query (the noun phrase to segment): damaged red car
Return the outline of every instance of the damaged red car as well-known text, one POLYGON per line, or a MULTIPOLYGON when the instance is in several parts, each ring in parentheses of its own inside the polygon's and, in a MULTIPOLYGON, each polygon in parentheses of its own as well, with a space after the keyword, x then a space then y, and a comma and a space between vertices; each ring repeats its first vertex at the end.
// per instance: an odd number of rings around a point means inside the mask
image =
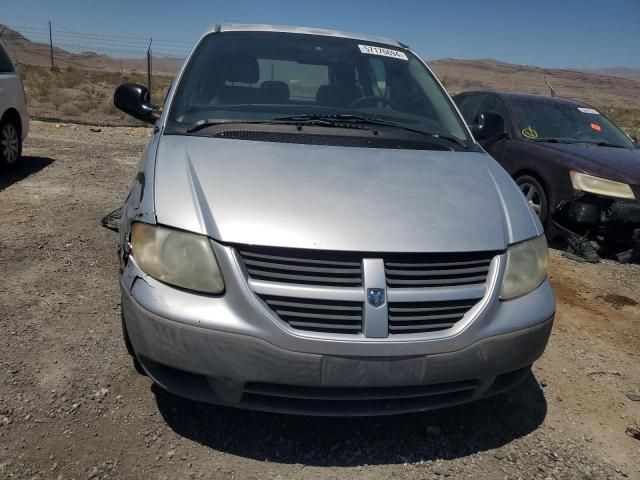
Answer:
POLYGON ((563 98, 514 93, 475 91, 458 94, 454 99, 471 130, 482 145, 514 178, 533 209, 544 223, 550 239, 564 241, 569 251, 589 261, 597 262, 600 256, 614 257, 623 262, 640 261, 640 147, 637 140, 624 132, 603 114, 587 104, 563 98))

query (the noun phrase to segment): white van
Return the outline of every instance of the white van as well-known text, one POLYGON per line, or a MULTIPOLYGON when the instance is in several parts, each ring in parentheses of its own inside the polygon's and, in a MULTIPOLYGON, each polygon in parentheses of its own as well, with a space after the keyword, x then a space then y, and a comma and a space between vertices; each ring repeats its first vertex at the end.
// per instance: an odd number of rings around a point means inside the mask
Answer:
POLYGON ((0 42, 0 168, 9 168, 15 165, 20 159, 23 141, 27 135, 29 127, 29 116, 26 105, 26 98, 21 80, 2 42, 0 42))

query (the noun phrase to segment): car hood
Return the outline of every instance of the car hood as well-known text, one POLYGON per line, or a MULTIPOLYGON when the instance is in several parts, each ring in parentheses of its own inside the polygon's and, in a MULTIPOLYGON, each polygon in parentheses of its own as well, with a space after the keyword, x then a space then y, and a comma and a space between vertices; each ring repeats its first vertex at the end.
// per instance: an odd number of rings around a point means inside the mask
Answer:
POLYGON ((511 243, 533 237, 541 232, 541 227, 520 192, 505 171, 486 153, 375 149, 276 143, 191 136, 165 135, 161 139, 156 160, 155 185, 155 208, 158 223, 203 234, 222 242, 299 248, 383 252, 439 252, 501 250, 511 243))
POLYGON ((547 151, 552 151, 562 156, 568 164, 568 168, 575 169, 593 175, 634 185, 640 185, 640 149, 627 149, 584 144, 531 143, 538 148, 547 151))

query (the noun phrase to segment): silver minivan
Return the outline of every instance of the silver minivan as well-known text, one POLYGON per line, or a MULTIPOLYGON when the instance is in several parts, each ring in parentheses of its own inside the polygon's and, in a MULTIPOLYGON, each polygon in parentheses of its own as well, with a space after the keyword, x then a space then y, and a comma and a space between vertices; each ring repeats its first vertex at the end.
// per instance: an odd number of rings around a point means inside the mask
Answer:
MULTIPOLYGON (((547 248, 542 226, 510 176, 479 147, 440 82, 408 46, 389 39, 324 30, 258 25, 223 25, 203 35, 169 90, 161 110, 152 104, 146 87, 128 83, 116 89, 115 106, 155 127, 122 210, 119 247, 124 340, 137 365, 164 389, 196 400, 266 411, 328 415, 372 415, 420 411, 471 401, 506 390, 524 379, 547 345, 556 308, 547 274, 547 248)), ((490 113, 480 123, 475 137, 499 136, 501 126, 490 113)))

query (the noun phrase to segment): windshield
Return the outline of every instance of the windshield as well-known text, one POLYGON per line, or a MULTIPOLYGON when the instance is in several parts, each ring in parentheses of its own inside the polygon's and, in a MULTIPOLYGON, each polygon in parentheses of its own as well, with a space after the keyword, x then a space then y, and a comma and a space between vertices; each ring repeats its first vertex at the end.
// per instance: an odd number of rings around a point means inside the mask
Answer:
POLYGON ((516 100, 513 105, 513 109, 516 119, 518 130, 523 139, 534 141, 555 141, 573 143, 589 143, 628 148, 634 148, 633 142, 612 122, 593 108, 584 105, 567 103, 555 101, 542 101, 516 100))
POLYGON ((471 143, 462 122, 441 87, 419 59, 406 49, 394 48, 361 40, 323 36, 270 32, 227 32, 211 34, 204 38, 192 56, 177 88, 168 117, 168 128, 173 129, 172 133, 184 133, 198 123, 220 121, 267 121, 292 116, 355 115, 386 122, 381 128, 386 128, 391 123, 429 134, 452 138, 466 145, 471 143))

